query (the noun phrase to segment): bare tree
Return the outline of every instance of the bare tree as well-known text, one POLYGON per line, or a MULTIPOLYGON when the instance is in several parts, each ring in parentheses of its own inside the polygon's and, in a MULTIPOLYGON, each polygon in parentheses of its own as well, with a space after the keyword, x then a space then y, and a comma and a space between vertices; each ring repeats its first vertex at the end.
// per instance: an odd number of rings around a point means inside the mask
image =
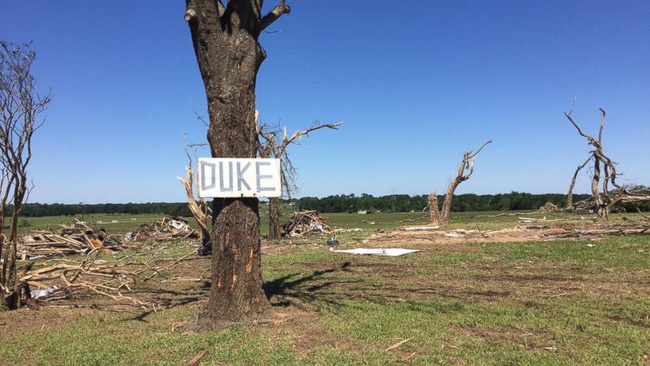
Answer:
POLYGON ((0 257, 2 261, 2 268, 0 274, 0 309, 14 309, 20 306, 22 298, 28 290, 24 283, 17 280, 16 272, 18 219, 23 205, 29 194, 27 168, 32 156, 31 144, 33 135, 46 121, 38 116, 46 109, 52 98, 51 92, 43 96, 38 93, 35 80, 31 72, 31 66, 37 55, 28 44, 21 45, 0 41, 0 159, 2 163, 0 178, 0 257), (4 234, 5 220, 5 211, 10 204, 12 207, 11 222, 8 236, 4 234))
POLYGON ((565 207, 565 210, 571 210, 573 206, 573 192, 575 185, 577 177, 580 171, 581 170, 592 160, 593 156, 589 156, 582 164, 577 167, 572 178, 568 191, 567 196, 567 203, 565 207))
MULTIPOLYGON (((325 128, 337 130, 343 122, 338 122, 331 124, 325 124, 317 123, 308 129, 295 131, 291 136, 287 135, 286 128, 280 130, 280 127, 272 128, 265 124, 259 125, 257 132, 259 145, 258 150, 260 157, 267 158, 276 158, 281 160, 281 172, 282 186, 284 193, 290 196, 292 192, 296 190, 295 182, 296 174, 296 170, 287 151, 287 147, 292 144, 298 144, 300 139, 304 136, 309 136, 310 132, 325 128)), ((279 208, 280 198, 272 196, 269 200, 269 240, 276 240, 280 239, 279 208)))
MULTIPOLYGON (((254 158, 257 152, 255 114, 255 90, 257 73, 266 55, 258 39, 262 31, 285 14, 290 13, 291 8, 282 0, 267 14, 262 14, 263 0, 229 0, 225 6, 221 0, 186 0, 185 19, 188 23, 199 68, 204 84, 208 104, 209 126, 207 136, 212 156, 223 158, 254 158)), ((199 316, 199 325, 205 328, 220 327, 235 323, 246 323, 264 320, 270 315, 270 305, 262 288, 259 206, 258 198, 215 198, 213 202, 213 214, 211 238, 212 246, 212 271, 210 299, 199 316)))
POLYGON ((598 138, 590 135, 583 132, 579 126, 571 116, 571 111, 564 113, 569 121, 575 128, 580 136, 584 137, 593 148, 588 159, 577 169, 572 180, 569 192, 571 196, 573 188, 578 171, 584 167, 588 162, 593 160, 592 176, 591 183, 591 190, 595 208, 599 220, 608 220, 612 209, 618 205, 626 203, 630 203, 650 201, 650 196, 645 190, 630 190, 616 182, 621 173, 617 173, 616 167, 616 163, 605 154, 602 143, 602 137, 605 123, 606 113, 604 109, 600 108, 601 117, 598 138))
POLYGON ((469 179, 474 171, 475 158, 481 151, 484 147, 493 141, 489 140, 482 145, 476 152, 470 150, 466 150, 459 166, 456 176, 448 186, 442 208, 442 212, 439 211, 438 204, 438 199, 436 193, 429 195, 429 205, 431 225, 445 225, 449 223, 449 215, 451 210, 454 193, 459 184, 469 179))

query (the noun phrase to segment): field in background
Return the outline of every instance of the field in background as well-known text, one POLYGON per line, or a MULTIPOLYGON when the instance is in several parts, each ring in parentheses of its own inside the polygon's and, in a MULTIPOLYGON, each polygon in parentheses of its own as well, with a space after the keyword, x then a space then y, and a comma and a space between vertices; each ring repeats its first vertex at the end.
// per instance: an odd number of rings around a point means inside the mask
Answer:
MULTIPOLYGON (((468 230, 494 230, 514 225, 520 222, 519 218, 526 217, 537 219, 543 219, 544 223, 551 224, 559 220, 563 222, 570 221, 577 223, 592 222, 596 215, 574 215, 558 213, 544 214, 528 211, 491 212, 484 211, 480 212, 451 212, 451 228, 462 228, 468 230)), ((19 223, 19 231, 24 234, 32 230, 45 230, 49 227, 55 229, 61 224, 71 223, 76 219, 86 222, 90 227, 103 228, 113 234, 128 232, 144 223, 150 223, 165 216, 148 214, 138 215, 123 214, 103 215, 94 214, 74 217, 59 216, 20 218, 19 223)), ((373 231, 394 229, 403 226, 422 224, 426 224, 428 220, 428 213, 381 213, 377 214, 337 213, 327 213, 322 215, 327 219, 330 226, 345 229, 360 228, 373 231)), ((260 204, 261 218, 261 232, 263 236, 268 235, 268 205, 260 204)), ((627 213, 623 214, 611 214, 611 222, 619 222, 625 219, 638 220, 641 216, 637 213, 627 213)), ((291 216, 291 207, 286 205, 281 207, 281 224, 286 223, 291 216)), ((198 230, 198 227, 192 217, 186 217, 192 227, 198 230)))

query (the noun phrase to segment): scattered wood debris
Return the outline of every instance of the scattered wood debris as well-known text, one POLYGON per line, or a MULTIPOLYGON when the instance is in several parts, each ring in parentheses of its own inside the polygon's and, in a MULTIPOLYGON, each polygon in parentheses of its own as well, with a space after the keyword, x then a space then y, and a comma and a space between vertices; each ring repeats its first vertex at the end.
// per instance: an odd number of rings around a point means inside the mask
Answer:
POLYGON ((158 252, 165 247, 153 253, 148 252, 128 254, 115 261, 109 261, 97 259, 102 250, 100 247, 92 250, 78 264, 66 259, 55 259, 40 263, 43 267, 33 268, 36 262, 28 262, 20 272, 24 273, 18 278, 19 287, 27 291, 21 291, 21 303, 26 304, 36 305, 36 298, 40 302, 54 302, 68 299, 78 294, 93 293, 107 297, 117 302, 126 302, 132 305, 144 308, 150 307, 155 311, 156 304, 143 301, 135 297, 125 295, 124 293, 132 290, 132 286, 150 280, 184 261, 196 259, 194 250, 178 258, 157 258, 158 252), (31 289, 38 289, 45 290, 44 294, 38 291, 28 291, 31 289))
POLYGON ((143 241, 148 239, 152 239, 158 242, 187 239, 199 239, 199 232, 190 227, 188 221, 182 218, 171 218, 165 217, 151 224, 145 223, 130 233, 131 238, 136 241, 143 241))
POLYGON ((287 224, 283 225, 283 231, 282 235, 292 237, 301 236, 311 234, 321 234, 323 233, 328 234, 332 232, 331 228, 327 224, 326 218, 321 216, 320 212, 317 210, 294 212, 291 218, 287 224))
POLYGON ((85 254, 92 250, 97 249, 101 251, 112 251, 123 250, 122 246, 126 241, 122 235, 109 235, 102 229, 96 230, 89 227, 81 221, 76 220, 71 224, 60 224, 61 229, 55 231, 43 230, 34 230, 29 234, 22 237, 21 244, 22 251, 21 258, 26 259, 42 256, 46 257, 55 256, 61 256, 77 254, 85 254))

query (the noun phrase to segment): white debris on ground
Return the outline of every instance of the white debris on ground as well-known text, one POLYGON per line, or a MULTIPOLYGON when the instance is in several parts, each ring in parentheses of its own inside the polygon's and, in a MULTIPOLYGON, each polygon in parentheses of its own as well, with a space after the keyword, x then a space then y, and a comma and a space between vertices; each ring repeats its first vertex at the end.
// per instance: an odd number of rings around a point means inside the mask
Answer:
POLYGON ((439 226, 406 226, 404 227, 400 227, 400 230, 409 231, 415 231, 432 230, 436 230, 440 228, 439 226))
POLYGON ((362 228, 358 228, 342 229, 339 228, 334 230, 334 233, 341 233, 358 232, 362 232, 366 230, 362 228))
POLYGON ((370 248, 355 248, 357 249, 341 250, 335 250, 334 253, 340 253, 362 255, 367 255, 390 256, 399 256, 412 253, 419 252, 419 250, 398 248, 378 248, 374 249, 370 248))
POLYGON ((53 288, 43 289, 31 290, 30 292, 31 298, 36 299, 43 298, 48 296, 55 292, 57 288, 56 286, 51 287, 53 288))
POLYGON ((457 238, 461 238, 465 237, 465 234, 455 233, 447 233, 446 232, 445 237, 457 238))

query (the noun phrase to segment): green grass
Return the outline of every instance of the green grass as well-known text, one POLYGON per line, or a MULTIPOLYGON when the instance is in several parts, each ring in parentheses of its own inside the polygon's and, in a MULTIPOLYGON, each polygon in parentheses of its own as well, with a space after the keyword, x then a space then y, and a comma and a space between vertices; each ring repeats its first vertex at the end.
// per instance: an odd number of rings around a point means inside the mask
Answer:
MULTIPOLYGON (((263 272, 275 311, 282 320, 275 324, 231 328, 207 334, 171 332, 172 324, 198 315, 202 302, 191 302, 141 316, 143 310, 135 308, 126 313, 116 313, 105 307, 87 307, 92 298, 82 302, 83 308, 57 308, 25 309, 0 315, 0 365, 182 365, 203 349, 210 349, 201 365, 614 365, 642 365, 650 363, 650 240, 646 237, 606 237, 596 241, 571 240, 516 243, 406 244, 420 253, 392 258, 327 253, 323 237, 274 244, 263 258, 263 272), (390 351, 385 349, 407 339, 405 343, 390 351)), ((328 215, 331 225, 344 228, 364 227, 364 233, 347 233, 344 239, 366 238, 377 229, 396 227, 413 214, 386 214, 372 215, 338 214, 328 215), (371 225, 361 220, 377 222, 371 225)), ((481 219, 482 212, 454 215, 456 228, 472 229, 475 224, 486 228, 517 223, 516 215, 481 219)), ((167 243, 159 256, 172 258, 192 249, 184 244, 167 243)), ((208 259, 175 269, 188 278, 210 266, 208 259)), ((201 283, 188 283, 174 290, 190 293, 201 291, 201 283)), ((119 253, 101 258, 110 262, 129 253, 119 253)), ((142 254, 158 250, 153 243, 142 254)), ((175 285, 160 282, 160 289, 175 285)))

